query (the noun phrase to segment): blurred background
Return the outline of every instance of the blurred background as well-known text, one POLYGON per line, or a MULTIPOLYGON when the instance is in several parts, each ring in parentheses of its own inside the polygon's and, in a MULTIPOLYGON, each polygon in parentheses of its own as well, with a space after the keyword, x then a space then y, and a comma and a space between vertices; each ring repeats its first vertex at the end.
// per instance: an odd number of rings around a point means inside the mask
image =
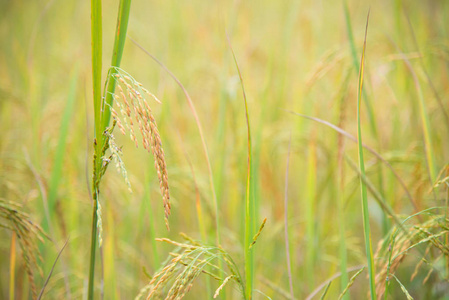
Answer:
MULTIPOLYGON (((127 39, 121 67, 160 99, 162 103, 150 102, 159 127, 167 162, 172 205, 169 233, 165 228, 162 202, 152 156, 116 131, 117 144, 123 147, 123 158, 133 190, 131 194, 119 173, 110 167, 102 183, 103 247, 101 257, 105 299, 133 299, 173 249, 172 245, 154 242, 155 236, 180 240, 179 231, 210 245, 215 243, 215 218, 219 218, 221 245, 243 269, 244 204, 247 172, 247 131, 241 85, 226 37, 227 31, 240 67, 246 92, 252 133, 255 200, 259 225, 267 217, 267 222, 255 246, 255 288, 274 299, 289 298, 289 288, 284 235, 284 214, 287 213, 294 295, 298 299, 305 299, 315 288, 340 271, 341 223, 344 228, 348 268, 366 264, 358 174, 351 166, 351 161, 357 163, 357 144, 345 139, 343 171, 337 160, 341 146, 336 131, 324 125, 295 115, 291 111, 331 122, 356 136, 357 78, 368 10, 370 14, 367 40, 364 99, 362 106, 362 140, 391 164, 409 191, 412 201, 391 171, 368 151, 365 155, 367 175, 376 189, 401 219, 423 209, 445 204, 446 190, 431 190, 448 159, 448 68, 449 50, 448 29, 449 2, 445 1, 199 1, 135 1, 131 7, 128 35, 169 68, 188 91, 198 113, 211 161, 213 181, 218 207, 216 216, 208 169, 197 124, 183 92, 172 78, 131 40, 127 39), (428 169, 422 119, 428 119, 434 165, 428 169), (288 209, 284 206, 287 157, 289 150, 288 209), (418 77, 419 88, 413 80, 413 73, 418 77)), ((3 1, 0 6, 0 198, 21 204, 21 209, 49 235, 36 242, 37 264, 43 270, 32 275, 40 290, 64 242, 69 239, 46 289, 46 298, 80 299, 86 296, 92 208, 90 193, 93 153, 93 110, 91 74, 90 3, 86 1, 3 1)), ((432 266, 426 265, 411 282, 410 276, 423 255, 417 252, 405 259, 396 274, 415 299, 441 299, 448 297, 446 273, 436 271, 422 284, 432 266)), ((112 53, 118 1, 103 0, 103 79, 107 73, 112 53)), ((8 299, 13 235, 6 225, 0 231, 0 298, 8 299)), ((374 251, 393 225, 370 192, 369 199, 374 251)), ((15 268, 15 299, 30 299, 31 288, 18 245, 15 268)), ((368 287, 367 273, 361 273, 349 291, 354 299, 366 298, 368 287)), ((204 278, 200 277, 185 299, 208 299, 204 278)), ((337 298, 341 291, 337 278, 328 291, 329 298, 337 298)), ((396 282, 390 291, 390 299, 406 298, 396 282)), ((231 283, 222 298, 236 299, 240 297, 231 283)), ((267 299, 257 292, 254 299, 267 299)))

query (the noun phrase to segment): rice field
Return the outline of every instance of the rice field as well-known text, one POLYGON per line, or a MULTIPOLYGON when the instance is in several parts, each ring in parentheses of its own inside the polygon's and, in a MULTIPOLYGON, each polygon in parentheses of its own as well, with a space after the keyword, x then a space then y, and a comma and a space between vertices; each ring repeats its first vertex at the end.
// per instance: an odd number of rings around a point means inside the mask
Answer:
POLYGON ((444 1, 214 1, 86 1, 0 1, 0 299, 442 299, 449 299, 449 141, 448 72, 449 68, 448 3, 444 1))

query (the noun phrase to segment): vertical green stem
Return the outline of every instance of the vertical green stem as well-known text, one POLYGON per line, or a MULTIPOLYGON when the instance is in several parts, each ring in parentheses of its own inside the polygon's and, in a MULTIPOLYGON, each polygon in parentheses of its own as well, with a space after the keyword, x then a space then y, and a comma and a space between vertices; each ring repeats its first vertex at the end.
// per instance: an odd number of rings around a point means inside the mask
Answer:
MULTIPOLYGON (((347 32, 350 45, 352 59, 354 67, 357 73, 359 72, 359 66, 357 60, 357 52, 350 18, 348 5, 346 0, 344 2, 344 10, 347 32)), ((380 151, 381 144, 377 128, 374 112, 371 101, 369 99, 366 92, 366 89, 362 89, 363 95, 362 99, 363 99, 368 115, 371 133, 378 142, 378 147, 380 151)), ((384 187, 382 169, 383 169, 381 163, 377 167, 378 183, 380 192, 384 197, 384 187)), ((383 233, 386 234, 389 229, 389 221, 386 215, 384 214, 382 215, 383 229, 383 233)))
MULTIPOLYGON (((91 15, 92 57, 92 65, 93 87, 94 108, 95 128, 95 136, 97 140, 102 138, 100 122, 101 116, 101 82, 102 60, 102 23, 101 4, 101 0, 91 0, 91 15)), ((98 154, 100 147, 95 146, 95 149, 98 154)))
POLYGON ((252 143, 247 100, 243 80, 237 60, 228 36, 227 36, 230 49, 239 75, 245 106, 245 113, 247 129, 248 156, 247 165, 247 178, 245 204, 245 229, 244 246, 245 268, 246 287, 245 292, 245 299, 252 299, 253 284, 254 278, 254 255, 253 248, 251 246, 253 240, 255 224, 255 217, 254 198, 252 188, 252 179, 253 175, 252 166, 252 143))
POLYGON ((361 131, 360 110, 362 94, 363 83, 364 67, 365 53, 366 49, 366 40, 369 17, 369 11, 368 13, 365 34, 365 38, 363 48, 360 66, 358 88, 357 111, 357 125, 358 147, 359 162, 361 175, 360 181, 361 185, 362 209, 364 230, 365 242, 365 247, 367 258, 368 265, 370 286, 371 298, 372 300, 376 299, 375 286, 375 277, 373 256, 371 236, 369 218, 369 213, 367 195, 367 189, 363 177, 365 177, 365 170, 363 153, 362 136, 361 131))
MULTIPOLYGON (((100 172, 103 154, 102 152, 104 141, 102 133, 109 124, 110 118, 110 105, 112 105, 112 95, 115 89, 115 80, 108 80, 105 97, 107 105, 102 102, 101 91, 102 53, 102 27, 101 0, 91 0, 91 11, 92 57, 93 90, 94 102, 95 128, 95 141, 94 145, 95 149, 94 161, 93 180, 94 201, 93 207, 90 265, 88 289, 88 300, 93 299, 94 291, 95 263, 95 258, 97 238, 97 223, 98 219, 97 212, 99 197, 100 172)), ((123 52, 125 42, 131 2, 130 0, 121 0, 120 2, 112 60, 111 65, 119 68, 123 52)))
POLYGON ((90 300, 94 298, 94 288, 95 266, 95 259, 97 239, 97 226, 98 218, 97 214, 98 202, 98 190, 94 190, 93 201, 93 214, 92 219, 91 240, 91 244, 90 267, 89 275, 88 292, 88 299, 90 300))
POLYGON ((101 82, 102 60, 102 23, 101 0, 91 0, 91 24, 92 46, 92 65, 94 110, 95 124, 95 141, 94 146, 95 148, 93 178, 93 190, 94 194, 93 199, 93 211, 91 235, 91 244, 90 263, 88 289, 88 298, 89 300, 93 299, 94 293, 95 261, 97 236, 97 223, 98 189, 97 183, 99 174, 95 171, 99 171, 98 165, 101 160, 102 129, 100 125, 101 111, 101 82))
MULTIPOLYGON (((248 151, 247 174, 246 196, 245 203, 245 263, 246 285, 246 297, 248 300, 252 299, 254 262, 253 248, 250 247, 254 233, 255 214, 254 203, 251 186, 252 184, 252 152, 251 133, 249 120, 248 109, 243 83, 242 77, 239 69, 238 70, 244 96, 247 127, 248 151)), ((237 67, 238 69, 237 61, 235 60, 237 67)))
MULTIPOLYGON (((116 33, 111 64, 112 67, 120 67, 122 57, 125 43, 130 12, 131 0, 121 0, 119 6, 119 10, 117 20, 116 33)), ((103 129, 109 126, 110 118, 111 114, 110 109, 113 103, 113 98, 112 96, 115 90, 115 80, 107 80, 107 85, 105 97, 105 103, 102 108, 104 111, 102 114, 102 118, 101 123, 103 129)), ((111 69, 111 73, 107 75, 112 76, 116 73, 114 69, 111 69)))
MULTIPOLYGON (((357 72, 359 72, 359 66, 357 60, 357 52, 353 33, 352 28, 348 5, 346 0, 344 3, 344 11, 348 37, 350 45, 351 53, 352 58, 354 67, 357 72)), ((377 128, 376 124, 373 110, 372 105, 367 96, 365 89, 362 89, 363 95, 363 100, 366 107, 369 119, 370 128, 373 135, 377 138, 378 136, 377 128)))

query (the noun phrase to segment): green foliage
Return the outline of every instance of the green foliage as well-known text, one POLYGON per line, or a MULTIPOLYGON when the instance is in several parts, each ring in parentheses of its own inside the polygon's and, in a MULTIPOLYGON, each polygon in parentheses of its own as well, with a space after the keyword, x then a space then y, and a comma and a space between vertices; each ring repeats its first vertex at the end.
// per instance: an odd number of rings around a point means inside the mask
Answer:
MULTIPOLYGON (((101 0, 91 0, 91 6, 92 66, 93 96, 95 123, 94 159, 93 164, 92 186, 93 192, 93 204, 90 257, 88 292, 88 299, 94 299, 95 266, 97 239, 97 227, 102 232, 101 208, 99 201, 100 185, 101 179, 107 166, 103 165, 103 159, 108 148, 109 144, 106 140, 110 138, 103 135, 109 123, 110 115, 109 107, 112 105, 112 97, 115 87, 115 80, 107 80, 107 93, 102 96, 101 91, 102 82, 101 78, 102 68, 102 21, 102 9, 101 0), (103 97, 107 97, 104 102, 103 97)), ((119 67, 124 48, 124 42, 126 38, 128 20, 131 0, 121 0, 120 3, 112 61, 112 67, 119 67)), ((100 234, 99 240, 101 245, 102 238, 100 234)), ((113 157, 117 158, 117 154, 113 157)))
POLYGON ((372 300, 376 299, 375 286, 375 274, 373 253, 370 223, 369 217, 370 217, 368 205, 367 189, 362 177, 365 177, 365 164, 364 160, 362 139, 361 118, 361 103, 363 87, 365 60, 366 42, 369 16, 369 12, 368 14, 365 32, 365 39, 363 47, 359 72, 357 110, 357 127, 358 153, 361 178, 360 182, 361 186, 362 209, 363 221, 365 244, 368 268, 370 285, 370 294, 372 300))

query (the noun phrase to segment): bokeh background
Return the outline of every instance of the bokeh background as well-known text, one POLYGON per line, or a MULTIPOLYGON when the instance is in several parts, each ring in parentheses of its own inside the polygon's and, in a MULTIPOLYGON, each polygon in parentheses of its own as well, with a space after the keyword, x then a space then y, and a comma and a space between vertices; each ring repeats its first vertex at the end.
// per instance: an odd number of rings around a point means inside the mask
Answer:
MULTIPOLYGON (((366 54, 365 97, 362 107, 362 129, 364 142, 382 155, 403 179, 419 210, 445 204, 445 189, 433 192, 426 160, 419 93, 423 95, 430 127, 435 166, 431 173, 438 174, 448 161, 448 62, 449 56, 448 25, 449 5, 447 1, 212 1, 136 1, 132 3, 128 35, 167 66, 184 85, 196 107, 210 156, 219 215, 215 211, 207 166, 197 125, 183 92, 172 78, 131 40, 127 40, 121 67, 160 99, 163 104, 151 103, 159 128, 167 161, 172 204, 171 231, 166 230, 163 219, 163 206, 151 155, 117 132, 117 143, 123 146, 123 158, 133 190, 131 195, 120 175, 111 167, 102 183, 103 250, 102 264, 105 299, 132 299, 173 249, 172 245, 154 242, 155 236, 180 240, 179 231, 206 243, 215 244, 215 218, 219 218, 221 244, 243 269, 244 204, 247 172, 247 131, 241 86, 226 37, 228 33, 241 70, 247 97, 253 144, 254 181, 256 193, 258 224, 266 217, 267 222, 255 246, 255 287, 273 299, 282 299, 289 289, 285 249, 284 216, 287 212, 294 293, 297 299, 303 299, 327 279, 339 271, 340 223, 344 224, 348 267, 366 264, 358 174, 345 159, 342 190, 339 182, 342 173, 337 161, 339 147, 336 131, 288 112, 296 112, 338 124, 351 134, 356 135, 357 77, 367 15, 370 8, 366 54), (289 150, 288 211, 284 207, 286 163, 289 150), (404 61, 410 63, 420 83, 418 90, 404 61), (337 212, 340 199, 344 200, 343 215, 337 212), (353 36, 356 58, 351 47, 350 32, 353 36)), ((41 288, 62 245, 69 239, 47 287, 46 299, 80 299, 86 296, 92 207, 89 191, 92 171, 93 115, 91 74, 90 5, 88 1, 3 1, 0 6, 0 198, 22 204, 22 210, 52 238, 37 242, 42 272, 34 274, 37 286, 41 288)), ((442 299, 447 296, 445 273, 436 271, 422 284, 433 264, 426 264, 412 282, 410 276, 423 255, 417 252, 407 257, 396 274, 415 299, 442 299)), ((397 214, 403 218, 417 211, 392 173, 372 155, 366 153, 367 176, 397 214)), ((103 79, 107 73, 113 45, 118 1, 103 1, 103 79)), ((0 298, 7 299, 9 292, 11 245, 11 230, 0 229, 0 298)), ((394 225, 370 194, 369 199, 374 249, 394 225)), ((30 287, 18 247, 15 281, 16 299, 29 299, 30 287)), ((361 273, 349 291, 354 299, 366 298, 368 287, 367 273, 361 273)), ((204 281, 201 276, 185 299, 209 299, 204 281)), ((346 139, 345 155, 357 165, 357 145, 346 139)), ((328 291, 329 297, 336 299, 341 291, 337 278, 328 291)), ((406 298, 396 282, 390 292, 390 299, 406 298)), ((227 299, 240 299, 232 284, 225 288, 227 299)), ((255 299, 267 298, 256 292, 255 299)))

